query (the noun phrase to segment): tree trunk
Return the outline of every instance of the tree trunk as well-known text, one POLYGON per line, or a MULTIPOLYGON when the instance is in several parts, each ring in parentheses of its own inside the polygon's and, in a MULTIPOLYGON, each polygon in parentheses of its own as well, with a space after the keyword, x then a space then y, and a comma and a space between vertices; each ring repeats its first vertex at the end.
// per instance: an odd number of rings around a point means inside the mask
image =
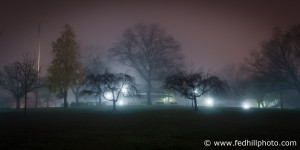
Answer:
POLYGON ((167 97, 167 103, 170 104, 170 97, 168 92, 167 97))
POLYGON ((151 79, 148 79, 147 82, 147 103, 148 105, 152 105, 151 96, 151 79))
POLYGON ((79 96, 76 92, 75 97, 77 107, 79 103, 79 96))
POLYGON ((280 107, 283 108, 284 108, 283 105, 282 90, 280 90, 280 107))
POLYGON ((116 111, 116 102, 117 101, 113 100, 113 111, 116 111))
POLYGON ((16 109, 20 109, 20 99, 17 99, 16 102, 16 109))
POLYGON ((196 96, 194 96, 194 110, 197 111, 198 109, 196 96))
POLYGON ((67 108, 68 107, 67 98, 67 90, 64 90, 64 108, 67 108))
POLYGON ((100 94, 99 96, 99 104, 98 104, 101 109, 102 103, 102 99, 100 94))
POLYGON ((38 87, 36 90, 36 97, 35 108, 38 108, 38 98, 39 94, 38 91, 38 87))
POLYGON ((26 115, 27 107, 27 94, 25 94, 25 108, 24 106, 25 109, 24 110, 26 115))
POLYGON ((49 106, 49 98, 47 101, 46 107, 48 108, 49 106))
POLYGON ((260 103, 261 102, 257 101, 257 107, 260 108, 260 103))
POLYGON ((258 108, 265 108, 263 100, 259 99, 258 102, 258 108))

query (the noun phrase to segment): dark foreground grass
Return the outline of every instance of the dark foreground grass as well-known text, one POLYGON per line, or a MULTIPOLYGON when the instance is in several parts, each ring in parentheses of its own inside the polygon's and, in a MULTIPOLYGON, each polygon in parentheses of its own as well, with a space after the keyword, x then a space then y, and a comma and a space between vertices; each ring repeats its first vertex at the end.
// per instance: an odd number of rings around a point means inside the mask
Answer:
POLYGON ((119 108, 117 112, 112 112, 110 106, 101 110, 97 108, 43 109, 30 109, 26 116, 21 112, 0 112, 0 149, 38 149, 36 150, 47 149, 59 150, 66 149, 86 149, 90 150, 111 149, 122 149, 126 150, 131 149, 141 150, 176 149, 204 149, 203 141, 207 139, 214 141, 215 140, 292 140, 297 141, 300 145, 300 111, 295 109, 291 110, 269 109, 264 110, 258 109, 243 110, 238 108, 202 108, 197 112, 192 111, 190 107, 172 106, 162 106, 158 107, 150 106, 125 106, 119 108))

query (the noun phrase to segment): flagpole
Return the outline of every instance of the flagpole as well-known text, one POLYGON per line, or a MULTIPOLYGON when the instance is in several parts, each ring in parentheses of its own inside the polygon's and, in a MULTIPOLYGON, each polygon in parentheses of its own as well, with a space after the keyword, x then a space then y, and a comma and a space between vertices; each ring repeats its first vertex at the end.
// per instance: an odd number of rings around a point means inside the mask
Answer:
POLYGON ((37 67, 38 71, 38 76, 39 78, 40 70, 40 25, 39 23, 38 34, 38 69, 37 67))
POLYGON ((40 24, 39 22, 38 31, 38 57, 37 64, 38 62, 37 69, 37 76, 38 80, 37 78, 36 93, 36 106, 34 107, 38 108, 38 102, 39 90, 39 86, 40 72, 40 24))

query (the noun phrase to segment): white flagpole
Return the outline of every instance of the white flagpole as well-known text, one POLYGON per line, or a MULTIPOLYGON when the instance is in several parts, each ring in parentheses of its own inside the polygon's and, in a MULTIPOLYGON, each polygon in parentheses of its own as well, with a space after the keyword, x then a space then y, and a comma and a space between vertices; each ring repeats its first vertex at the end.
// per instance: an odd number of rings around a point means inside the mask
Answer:
POLYGON ((38 34, 38 78, 40 73, 40 71, 39 73, 40 69, 40 25, 39 23, 38 34))
POLYGON ((36 94, 36 108, 38 108, 38 100, 39 92, 38 94, 39 86, 40 72, 40 25, 39 23, 38 30, 38 57, 37 64, 38 62, 37 69, 38 76, 37 79, 38 77, 37 81, 36 94))

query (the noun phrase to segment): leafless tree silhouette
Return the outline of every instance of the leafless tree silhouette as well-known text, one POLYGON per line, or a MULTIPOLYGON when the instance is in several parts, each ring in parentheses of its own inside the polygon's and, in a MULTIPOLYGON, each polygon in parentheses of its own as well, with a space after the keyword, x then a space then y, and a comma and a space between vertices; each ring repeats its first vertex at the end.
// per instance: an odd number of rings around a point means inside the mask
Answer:
POLYGON ((21 78, 20 74, 18 74, 16 69, 17 67, 17 63, 15 63, 8 65, 4 66, 3 71, 0 72, 0 87, 5 90, 9 92, 14 98, 16 101, 16 109, 19 109, 20 107, 20 99, 24 96, 21 85, 21 78))
POLYGON ((164 86, 165 89, 168 89, 173 91, 176 93, 178 93, 184 97, 193 101, 194 105, 194 110, 198 110, 197 102, 196 97, 200 97, 209 92, 214 92, 218 93, 226 91, 228 88, 227 84, 219 79, 218 77, 212 75, 206 74, 206 75, 200 72, 190 73, 189 73, 182 71, 183 72, 178 72, 174 74, 167 77, 164 86))
MULTIPOLYGON (((274 83, 276 83, 277 90, 281 93, 282 90, 289 89, 295 90, 300 93, 300 33, 300 25, 292 27, 288 32, 284 32, 278 27, 274 29, 272 38, 268 40, 263 42, 260 50, 254 50, 250 52, 250 57, 246 58, 246 69, 252 73, 258 76, 262 76, 275 85, 274 83)), ((281 106, 282 104, 282 98, 281 100, 281 106)))
POLYGON ((167 34, 165 30, 155 24, 145 25, 147 24, 140 23, 131 28, 126 29, 121 39, 111 50, 111 54, 119 59, 120 62, 131 67, 135 69, 139 74, 147 83, 147 103, 152 104, 151 100, 151 96, 152 82, 156 80, 164 79, 170 70, 175 70, 183 64, 181 61, 183 57, 179 53, 180 48, 180 44, 171 36, 167 34))
POLYGON ((113 103, 113 110, 116 110, 116 104, 119 99, 120 96, 132 96, 137 94, 137 90, 135 82, 133 77, 129 75, 121 73, 116 74, 110 73, 107 71, 103 74, 95 75, 91 75, 87 77, 86 82, 88 89, 82 91, 82 94, 94 94, 98 96, 102 95, 106 100, 114 102, 113 103))
POLYGON ((37 84, 36 83, 38 79, 38 74, 37 70, 35 66, 35 59, 32 59, 25 55, 22 62, 16 62, 16 69, 17 73, 20 78, 20 83, 22 91, 24 95, 25 103, 25 112, 26 114, 27 104, 27 97, 28 93, 34 91, 36 87, 37 84))

